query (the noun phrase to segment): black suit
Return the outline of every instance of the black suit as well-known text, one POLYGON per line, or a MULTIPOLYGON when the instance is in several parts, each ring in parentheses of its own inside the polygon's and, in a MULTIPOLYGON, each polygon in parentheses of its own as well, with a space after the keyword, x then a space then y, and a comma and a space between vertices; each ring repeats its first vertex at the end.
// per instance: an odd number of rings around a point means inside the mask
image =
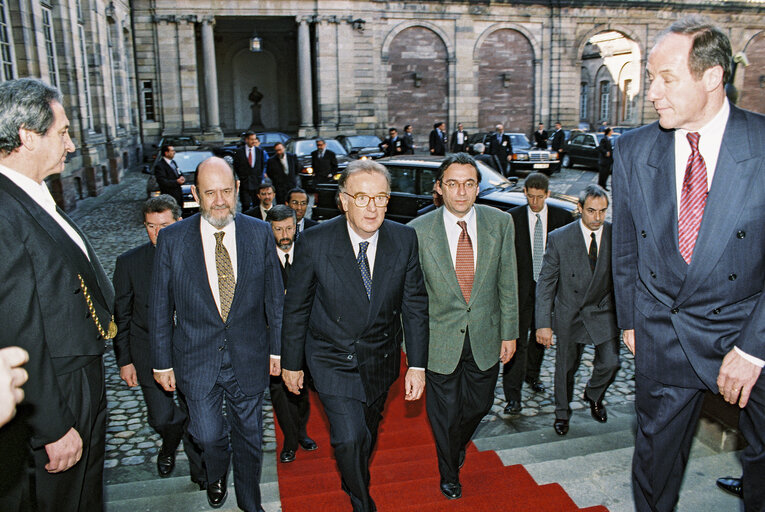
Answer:
POLYGON ((551 148, 554 151, 561 151, 564 145, 565 141, 565 132, 561 129, 555 131, 553 137, 551 148))
POLYGON ((297 235, 298 237, 302 232, 303 231, 312 227, 319 225, 319 222, 316 221, 309 218, 304 218, 303 221, 303 226, 301 230, 298 225, 299 232, 298 230, 297 235))
POLYGON ((547 140, 549 136, 548 132, 544 129, 540 134, 539 130, 535 131, 533 136, 536 147, 540 149, 547 149, 547 140))
POLYGON ((380 228, 372 277, 371 302, 367 296, 344 216, 339 216, 303 233, 296 244, 294 266, 291 271, 285 302, 282 345, 282 369, 300 370, 305 360, 330 422, 330 438, 345 488, 350 495, 354 511, 375 510, 369 491, 369 459, 375 444, 377 429, 389 387, 398 376, 400 367, 400 346, 405 334, 409 366, 424 368, 427 362, 428 321, 426 292, 419 261, 416 234, 411 228, 386 220, 380 228))
POLYGON ((115 291, 114 315, 118 330, 113 342, 117 364, 121 367, 131 364, 135 367, 138 381, 146 403, 149 424, 162 438, 164 447, 174 453, 183 438, 184 450, 189 460, 191 479, 197 482, 205 482, 206 478, 202 464, 200 449, 187 433, 188 415, 185 398, 179 393, 177 405, 172 394, 164 391, 154 378, 148 328, 148 315, 155 247, 149 242, 120 255, 116 261, 113 280, 115 291))
POLYGON ((461 131, 454 131, 451 137, 450 148, 450 152, 462 152, 467 151, 468 144, 467 140, 468 136, 468 132, 464 131, 461 132, 463 136, 462 144, 458 144, 458 135, 461 131))
POLYGON ((444 156, 446 152, 447 142, 447 137, 445 132, 441 132, 437 129, 433 129, 430 133, 429 138, 429 146, 431 155, 440 156, 444 156))
MULTIPOLYGON (((503 368, 503 390, 507 401, 513 400, 520 401, 522 397, 521 390, 524 380, 531 381, 538 380, 544 355, 544 346, 536 343, 534 315, 536 284, 533 274, 533 258, 532 253, 533 237, 529 230, 529 209, 527 204, 513 208, 509 212, 513 218, 515 226, 515 248, 517 260, 519 317, 519 335, 514 356, 503 368)), ((547 205, 547 228, 544 234, 546 239, 548 233, 571 222, 573 218, 571 214, 563 209, 547 205)))
POLYGON ((261 209, 259 204, 257 205, 256 205, 250 209, 244 212, 244 214, 261 220, 266 221, 266 217, 263 213, 261 209))
POLYGON ((87 257, 61 226, 26 193, 5 176, 0 174, 0 271, 0 347, 17 345, 27 350, 30 360, 25 366, 30 378, 24 386, 25 398, 13 420, 0 430, 0 510, 15 510, 31 500, 22 494, 28 490, 24 470, 31 445, 35 483, 33 500, 39 510, 73 511, 84 510, 101 510, 103 506, 103 474, 106 408, 104 372, 102 359, 105 343, 90 312, 78 274, 82 277, 98 320, 105 329, 109 325, 114 297, 113 289, 94 251, 83 234, 63 212, 58 211, 79 234, 87 248, 87 257), (63 473, 48 473, 44 467, 49 461, 44 445, 59 441, 73 426, 83 440, 82 459, 63 473))
POLYGON ((599 174, 598 183, 601 187, 606 188, 608 177, 611 173, 613 162, 613 148, 610 139, 606 136, 604 136, 599 143, 598 152, 598 160, 599 174))
POLYGON ((385 156, 394 156, 398 155, 409 154, 410 150, 410 147, 405 137, 397 136, 395 140, 393 140, 389 137, 379 144, 379 148, 385 153, 385 156))
POLYGON ((276 155, 268 160, 266 167, 266 173, 268 177, 272 182, 275 188, 275 197, 274 204, 281 204, 285 203, 288 191, 299 185, 299 171, 297 157, 292 153, 285 153, 288 171, 286 172, 280 158, 276 155))
POLYGON ((253 164, 251 167, 247 154, 248 146, 244 146, 237 149, 234 154, 233 161, 234 171, 240 183, 240 201, 242 206, 242 210, 246 210, 257 203, 256 197, 257 191, 262 179, 266 165, 266 160, 265 151, 258 147, 253 147, 253 164))
POLYGON ((170 195, 175 199, 179 206, 183 207, 183 200, 182 185, 178 184, 177 180, 182 174, 179 170, 168 164, 164 158, 160 158, 154 169, 154 174, 160 188, 161 193, 170 195))
POLYGON ((338 168, 338 164, 336 154, 332 151, 326 148, 322 157, 319 156, 320 153, 318 149, 311 153, 311 163, 314 173, 315 178, 314 185, 329 182, 338 168))
POLYGON ((507 175, 508 165, 508 155, 512 155, 512 144, 509 134, 504 133, 500 136, 496 133, 492 133, 485 139, 484 143, 486 146, 486 153, 495 156, 500 166, 500 172, 507 175))
POLYGON ((411 133, 407 133, 405 132, 402 136, 406 142, 409 148, 407 153, 410 154, 414 154, 414 139, 412 134, 411 133))

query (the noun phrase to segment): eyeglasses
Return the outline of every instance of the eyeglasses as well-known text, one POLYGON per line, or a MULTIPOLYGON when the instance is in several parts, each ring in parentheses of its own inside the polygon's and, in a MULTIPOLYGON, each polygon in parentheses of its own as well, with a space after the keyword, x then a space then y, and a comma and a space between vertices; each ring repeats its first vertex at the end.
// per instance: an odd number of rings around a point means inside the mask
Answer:
POLYGON ((375 206, 379 208, 385 207, 388 203, 389 199, 389 195, 385 194, 381 194, 373 196, 361 193, 355 194, 357 195, 352 195, 346 192, 342 192, 352 198, 353 198, 355 206, 362 208, 367 207, 370 201, 370 200, 374 200, 375 206))
POLYGON ((307 206, 309 202, 305 201, 300 201, 292 200, 294 201, 290 201, 290 205, 295 206, 307 206))
POLYGON ((456 191, 460 186, 464 187, 466 191, 471 192, 475 190, 478 186, 477 182, 473 180, 469 180, 465 182, 459 182, 455 180, 450 180, 440 183, 449 190, 452 191, 456 191))

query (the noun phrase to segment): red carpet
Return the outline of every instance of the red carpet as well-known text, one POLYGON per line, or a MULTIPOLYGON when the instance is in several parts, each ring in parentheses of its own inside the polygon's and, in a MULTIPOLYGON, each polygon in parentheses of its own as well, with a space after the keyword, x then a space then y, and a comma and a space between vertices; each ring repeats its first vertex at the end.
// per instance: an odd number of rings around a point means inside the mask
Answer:
MULTIPOLYGON (((570 511, 609 512, 602 506, 579 509, 558 483, 538 486, 522 465, 505 466, 493 451, 478 452, 473 443, 468 446, 466 461, 460 473, 464 496, 458 500, 447 500, 440 492, 435 446, 425 410, 425 398, 413 403, 403 401, 403 374, 391 388, 370 469, 371 479, 370 492, 380 512, 440 512, 478 512, 482 511, 499 512, 523 511, 534 512, 566 512, 570 511)), ((299 448, 295 462, 285 464, 277 462, 280 497, 283 512, 339 512, 351 510, 350 499, 340 488, 340 479, 329 442, 329 426, 317 395, 311 392, 312 409, 307 431, 319 446, 318 450, 309 453, 299 448)), ((277 424, 276 429, 278 452, 283 444, 283 435, 277 424)))

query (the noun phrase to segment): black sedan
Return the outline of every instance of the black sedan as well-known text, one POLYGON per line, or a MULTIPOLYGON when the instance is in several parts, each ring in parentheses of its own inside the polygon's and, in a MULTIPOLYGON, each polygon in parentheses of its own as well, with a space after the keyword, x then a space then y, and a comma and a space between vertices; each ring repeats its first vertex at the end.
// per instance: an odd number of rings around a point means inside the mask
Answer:
MULTIPOLYGON (((381 159, 377 161, 386 166, 391 176, 391 197, 387 209, 386 217, 392 220, 405 223, 428 210, 433 203, 432 190, 442 158, 427 156, 396 156, 381 159)), ((478 162, 478 168, 481 175, 481 180, 477 203, 493 206, 505 211, 527 203, 521 185, 504 177, 483 163, 478 162)), ((319 200, 312 213, 313 219, 329 219, 341 213, 337 206, 337 183, 326 183, 318 186, 319 200)), ((547 203, 570 211, 573 217, 577 217, 576 198, 560 194, 552 193, 547 203)))
POLYGON ((336 155, 338 166, 338 171, 343 170, 353 160, 347 153, 344 147, 336 139, 328 139, 312 138, 310 139, 291 139, 286 145, 286 151, 294 154, 297 156, 301 181, 303 188, 310 192, 314 190, 314 172, 311 161, 311 153, 317 149, 316 144, 316 140, 324 140, 326 144, 326 149, 333 151, 336 155))
POLYGON ((345 149, 349 156, 363 159, 367 158, 376 159, 383 157, 384 153, 379 146, 382 142, 380 138, 374 135, 340 135, 335 138, 345 149))
MULTIPOLYGON (((598 169, 599 152, 598 149, 600 142, 604 136, 604 133, 581 132, 573 134, 569 140, 564 145, 564 153, 562 163, 563 167, 572 167, 578 164, 594 169, 598 169)), ((618 134, 612 132, 612 144, 618 134)))
MULTIPOLYGON (((194 174, 197 167, 201 162, 210 157, 214 156, 214 152, 210 150, 197 150, 193 151, 180 151, 175 154, 174 160, 178 166, 179 170, 185 178, 185 182, 182 186, 183 197, 182 212, 185 217, 197 212, 199 208, 199 204, 194 198, 191 192, 191 187, 194 183, 194 174)), ((160 194, 159 186, 153 174, 153 167, 147 182, 147 196, 156 196, 160 194)))
MULTIPOLYGON (((524 133, 507 133, 510 137, 513 151, 510 162, 509 175, 516 176, 533 172, 542 172, 549 175, 560 170, 561 164, 558 153, 551 150, 534 148, 524 133)), ((468 141, 470 154, 475 154, 474 145, 479 142, 485 144, 487 139, 495 136, 495 132, 480 132, 469 137, 468 141)))

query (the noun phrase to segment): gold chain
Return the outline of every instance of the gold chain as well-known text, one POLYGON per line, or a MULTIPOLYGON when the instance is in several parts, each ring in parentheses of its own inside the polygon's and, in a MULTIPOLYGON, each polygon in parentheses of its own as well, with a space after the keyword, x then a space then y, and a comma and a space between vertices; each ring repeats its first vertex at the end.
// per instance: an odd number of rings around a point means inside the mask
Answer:
POLYGON ((108 332, 103 329, 97 314, 87 287, 81 275, 77 274, 79 279, 88 308, 89 312, 100 335, 105 339, 112 339, 116 336, 117 330, 116 324, 112 315, 109 325, 108 332))

